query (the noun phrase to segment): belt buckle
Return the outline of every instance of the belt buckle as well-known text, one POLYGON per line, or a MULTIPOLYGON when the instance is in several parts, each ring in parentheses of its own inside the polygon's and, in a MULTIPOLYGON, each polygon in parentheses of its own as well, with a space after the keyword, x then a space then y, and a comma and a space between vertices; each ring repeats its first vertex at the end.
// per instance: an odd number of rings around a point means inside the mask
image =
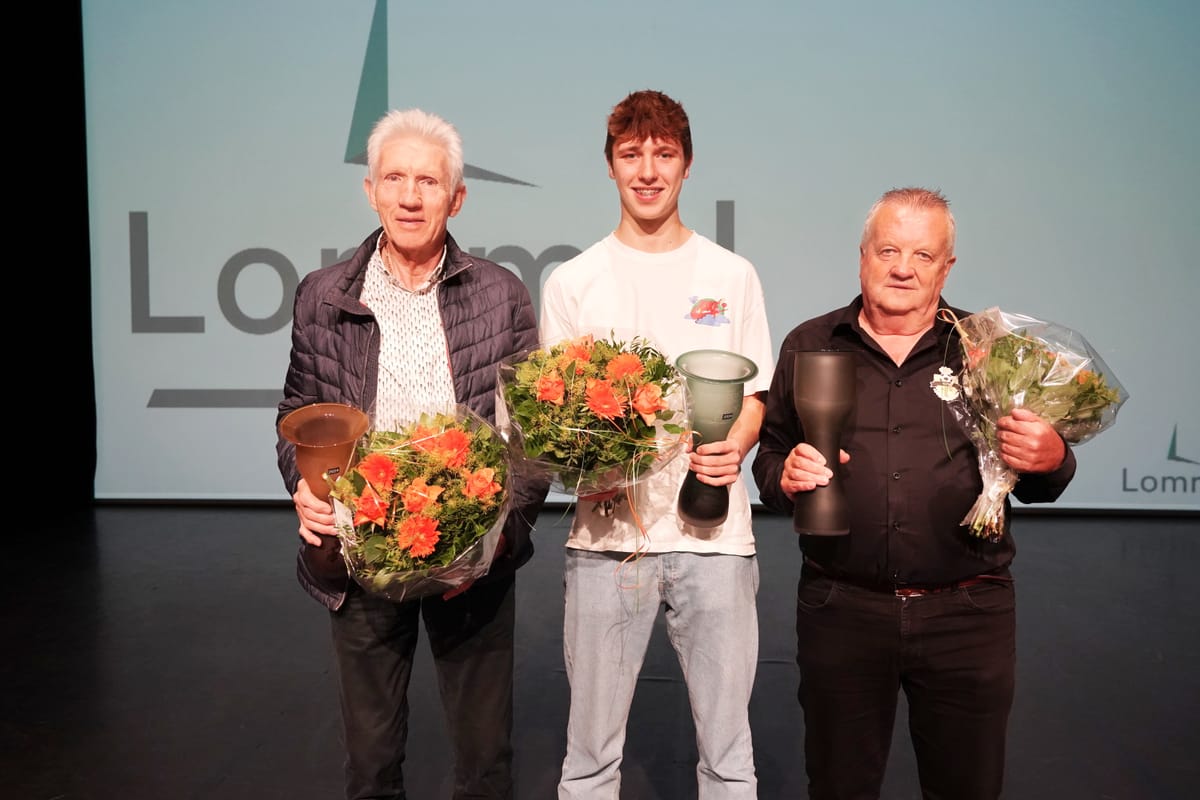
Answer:
POLYGON ((894 594, 896 597, 904 599, 923 596, 929 592, 925 589, 904 587, 898 587, 894 589, 894 594))

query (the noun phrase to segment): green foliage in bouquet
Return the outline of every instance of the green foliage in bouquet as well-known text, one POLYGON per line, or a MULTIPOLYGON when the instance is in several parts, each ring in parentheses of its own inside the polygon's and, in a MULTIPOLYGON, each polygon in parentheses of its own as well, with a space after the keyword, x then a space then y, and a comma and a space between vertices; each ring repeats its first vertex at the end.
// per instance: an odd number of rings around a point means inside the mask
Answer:
POLYGON ((983 434, 991 446, 996 444, 995 421, 1017 407, 1023 407, 1037 414, 1053 426, 1068 443, 1078 444, 1091 437, 1107 424, 1106 411, 1121 400, 1121 392, 1108 384, 1103 374, 1083 366, 1084 360, 1062 352, 1053 352, 1022 329, 995 338, 990 344, 967 350, 968 368, 964 373, 964 388, 980 410, 983 434))
POLYGON ((655 470, 679 452, 685 440, 682 403, 670 404, 683 390, 677 369, 645 339, 636 336, 629 343, 588 335, 539 349, 500 365, 500 383, 509 419, 525 459, 550 471, 555 485, 570 493, 587 494, 627 485, 655 470))

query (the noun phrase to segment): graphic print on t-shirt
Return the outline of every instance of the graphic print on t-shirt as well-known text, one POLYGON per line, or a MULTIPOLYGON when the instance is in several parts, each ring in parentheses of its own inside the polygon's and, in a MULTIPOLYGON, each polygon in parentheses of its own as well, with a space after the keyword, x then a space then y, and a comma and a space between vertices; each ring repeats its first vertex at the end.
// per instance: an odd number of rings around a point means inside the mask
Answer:
POLYGON ((696 324, 714 326, 731 323, 730 319, 724 315, 728 305, 725 301, 711 298, 701 298, 697 296, 693 296, 688 299, 692 306, 685 317, 693 320, 696 324))

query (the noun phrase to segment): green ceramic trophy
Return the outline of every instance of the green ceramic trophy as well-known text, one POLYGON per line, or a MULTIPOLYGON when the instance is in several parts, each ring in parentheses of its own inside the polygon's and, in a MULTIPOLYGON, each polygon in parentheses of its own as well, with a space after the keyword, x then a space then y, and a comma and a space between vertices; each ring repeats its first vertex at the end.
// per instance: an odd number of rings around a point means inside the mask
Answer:
MULTIPOLYGON (((758 370, 754 362, 738 354, 721 350, 705 349, 686 352, 676 359, 675 365, 686 379, 689 398, 693 435, 693 447, 725 439, 741 410, 745 383, 756 375, 758 370)), ((679 494, 677 512, 681 520, 696 527, 709 528, 722 524, 728 513, 729 491, 727 486, 713 486, 700 482, 693 471, 689 470, 679 494)))

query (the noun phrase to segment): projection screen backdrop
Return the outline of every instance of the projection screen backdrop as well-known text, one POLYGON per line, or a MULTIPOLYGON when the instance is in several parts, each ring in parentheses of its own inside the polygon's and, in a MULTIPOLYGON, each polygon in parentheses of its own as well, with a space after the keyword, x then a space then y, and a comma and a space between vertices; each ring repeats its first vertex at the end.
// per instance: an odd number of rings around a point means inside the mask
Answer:
POLYGON ((83 17, 98 441, 96 496, 101 499, 285 500, 275 463, 274 415, 287 363, 292 292, 301 275, 341 257, 379 224, 363 193, 361 154, 369 126, 388 108, 418 106, 446 116, 462 132, 469 169, 467 201, 450 229, 461 245, 513 268, 537 298, 550 268, 613 230, 618 203, 603 160, 604 120, 611 106, 632 89, 659 88, 686 104, 697 156, 681 200, 684 223, 751 259, 761 272, 775 344, 797 323, 849 301, 857 292, 857 250, 863 217, 879 193, 914 183, 943 189, 958 217, 958 260, 944 292, 948 302, 971 310, 994 306, 1061 323, 1087 336, 1131 394, 1113 429, 1079 447, 1079 472, 1059 508, 1194 509, 1200 506, 1200 365, 1190 327, 1200 294, 1197 132, 1200 128, 1200 6, 1183 2, 833 2, 509 2, 407 3, 382 0, 159 3, 129 0, 83 0, 83 17))

